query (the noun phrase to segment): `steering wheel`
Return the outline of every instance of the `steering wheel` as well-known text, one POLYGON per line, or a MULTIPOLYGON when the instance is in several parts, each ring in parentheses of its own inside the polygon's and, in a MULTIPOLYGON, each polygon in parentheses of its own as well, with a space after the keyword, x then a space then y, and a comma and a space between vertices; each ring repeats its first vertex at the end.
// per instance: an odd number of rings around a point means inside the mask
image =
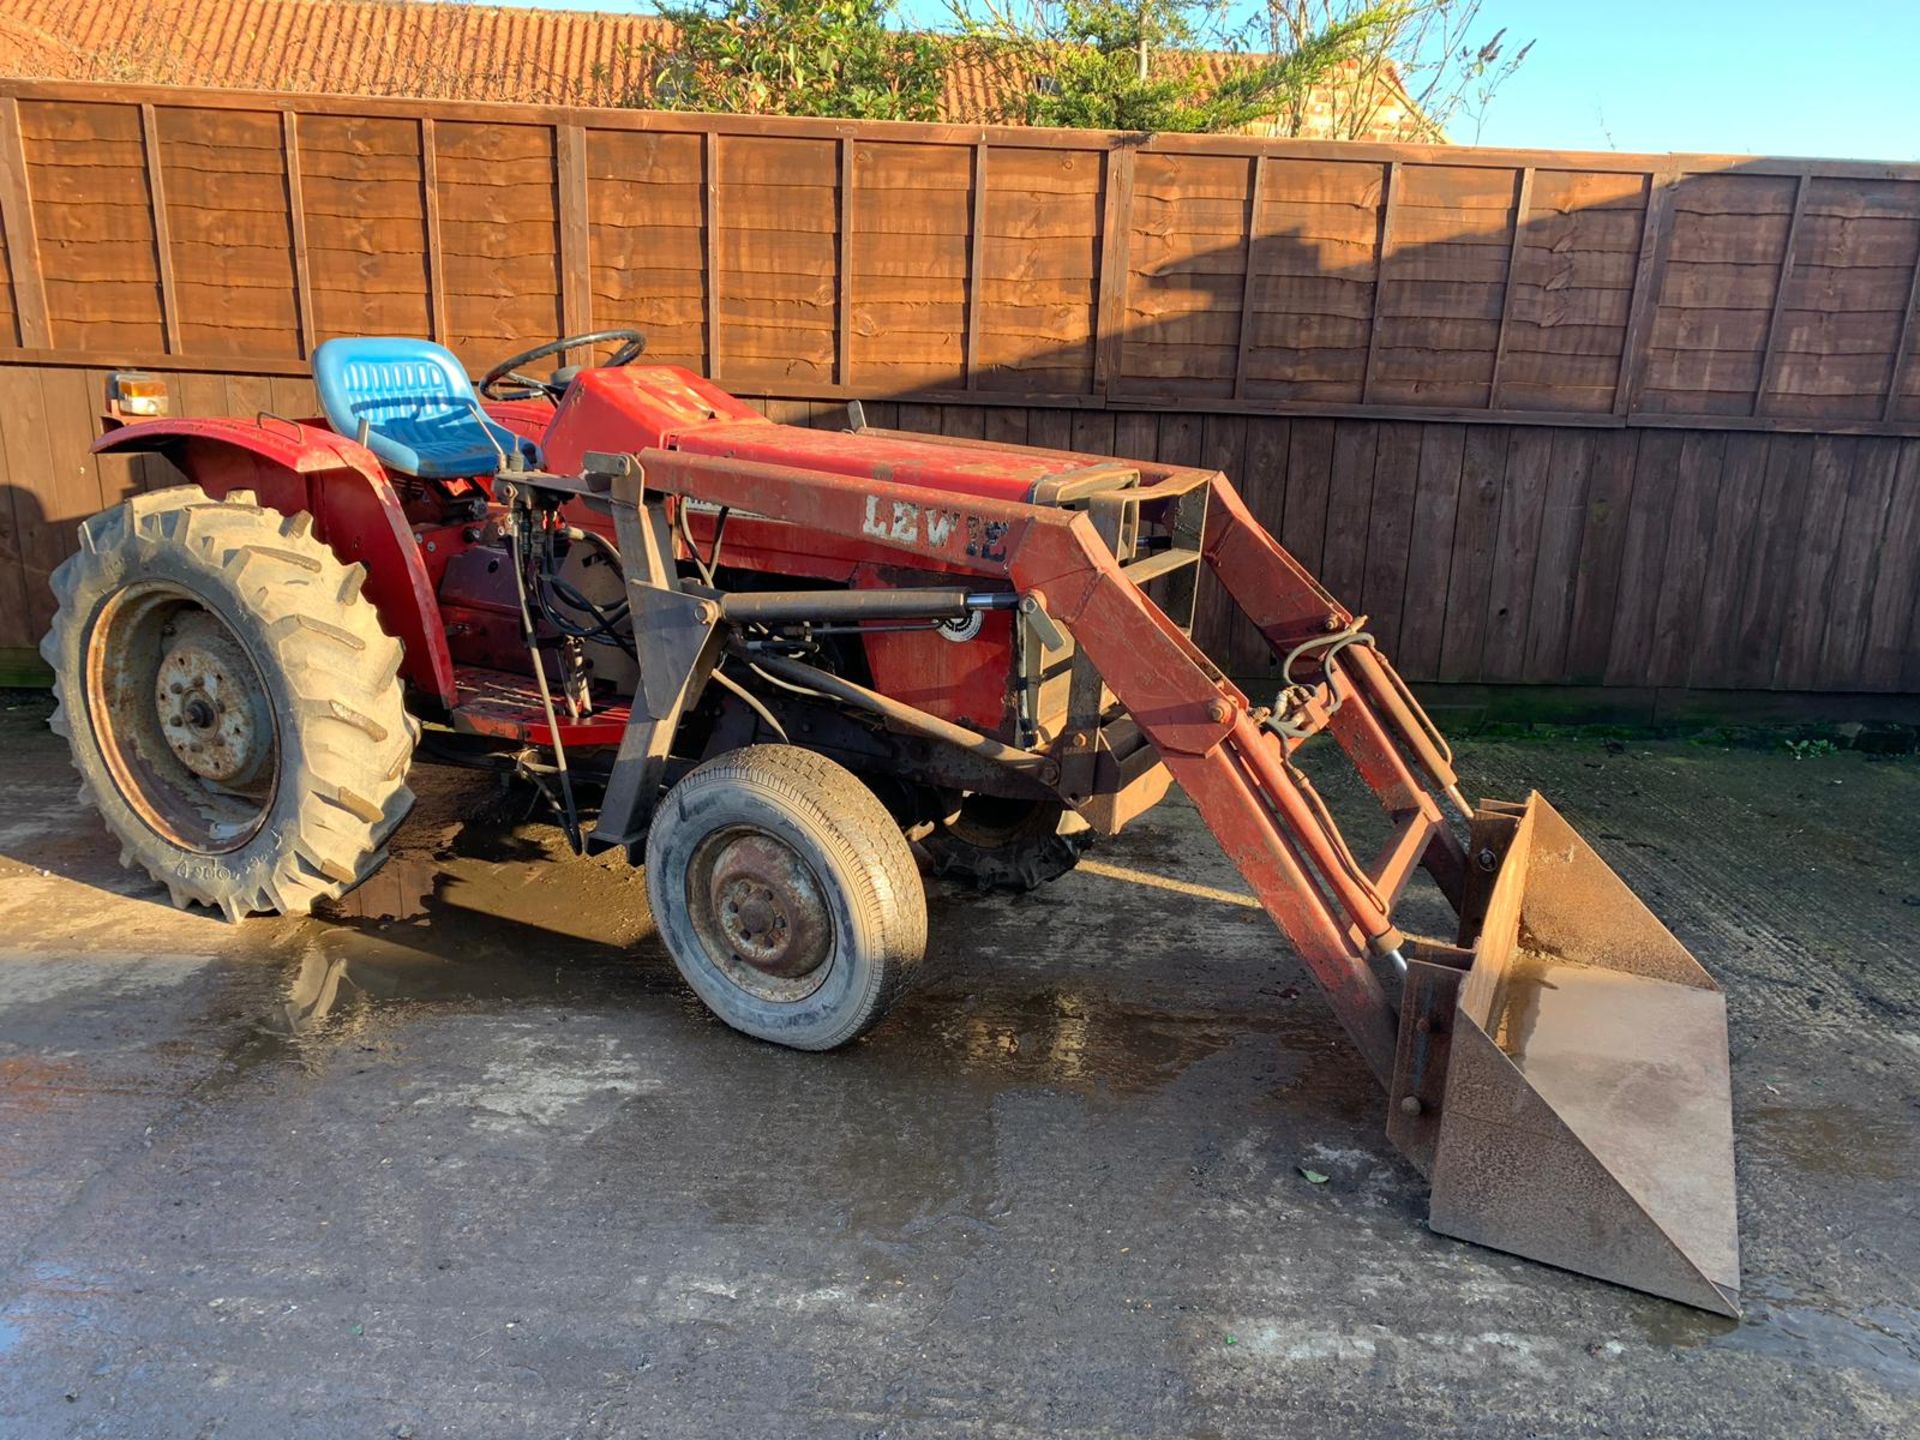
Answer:
POLYGON ((492 367, 478 384, 479 393, 485 398, 496 401, 522 400, 543 396, 557 403, 567 386, 520 373, 520 368, 540 359, 563 354, 572 349, 620 341, 620 347, 604 364, 610 367, 628 366, 644 351, 646 342, 643 333, 630 329, 611 329, 565 337, 509 357, 492 367))

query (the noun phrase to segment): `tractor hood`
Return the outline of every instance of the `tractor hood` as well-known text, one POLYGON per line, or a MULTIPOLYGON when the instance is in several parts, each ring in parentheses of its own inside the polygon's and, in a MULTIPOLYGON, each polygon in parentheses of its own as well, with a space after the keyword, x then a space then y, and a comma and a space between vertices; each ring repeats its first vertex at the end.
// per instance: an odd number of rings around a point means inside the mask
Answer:
POLYGON ((1040 482, 1095 463, 1091 458, 1062 452, 977 447, 880 433, 819 430, 776 424, 711 383, 680 366, 629 366, 583 370, 569 389, 542 438, 543 464, 555 473, 579 473, 588 452, 629 453, 652 448, 786 465, 802 469, 1022 502, 1029 501, 1040 482))

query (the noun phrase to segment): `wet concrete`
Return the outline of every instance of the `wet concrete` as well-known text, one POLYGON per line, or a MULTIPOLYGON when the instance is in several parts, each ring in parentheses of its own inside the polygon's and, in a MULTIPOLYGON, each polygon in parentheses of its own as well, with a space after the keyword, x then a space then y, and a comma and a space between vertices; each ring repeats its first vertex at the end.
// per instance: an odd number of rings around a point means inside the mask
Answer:
POLYGON ((1471 790, 1517 797, 1537 783, 1722 981, 1729 994, 1747 1317, 1736 1324, 1429 1234, 1422 1185, 1383 1140, 1383 1103, 1303 973, 1185 805, 1169 803, 1067 880, 1019 900, 935 890, 927 976, 884 1028, 842 1054, 803 1057, 734 1036, 691 1001, 655 941, 638 874, 560 855, 556 835, 488 781, 430 773, 391 874, 332 921, 226 923, 169 909, 154 885, 119 869, 34 701, 0 715, 0 1436, 770 1436, 1893 1435, 1920 1432, 1920 765, 1579 740, 1461 746, 1471 790))

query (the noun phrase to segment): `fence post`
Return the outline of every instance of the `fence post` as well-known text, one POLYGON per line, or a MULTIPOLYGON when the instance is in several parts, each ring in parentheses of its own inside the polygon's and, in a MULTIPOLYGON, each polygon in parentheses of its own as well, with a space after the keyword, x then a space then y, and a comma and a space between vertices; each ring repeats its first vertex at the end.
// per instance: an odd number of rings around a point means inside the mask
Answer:
POLYGON ((1666 254, 1674 193, 1683 176, 1670 167, 1647 174, 1648 193, 1615 392, 1613 414, 1625 417, 1636 407, 1643 378, 1652 323, 1664 283, 1666 254))
POLYGON ((428 305, 432 339, 444 346, 450 339, 447 306, 445 264, 442 248, 437 167, 437 140, 434 118, 425 115, 420 121, 421 172, 423 193, 423 219, 427 255, 428 305))
POLYGON ((1267 155, 1263 150, 1255 159, 1251 170, 1249 197, 1247 207, 1247 236, 1244 260, 1243 288, 1239 316, 1239 334, 1232 395, 1236 400, 1245 399, 1247 361, 1253 338, 1252 305, 1257 268, 1256 262, 1261 256, 1258 232, 1259 198, 1265 183, 1268 163, 1267 155))
POLYGON ((968 245, 964 349, 964 385, 967 390, 979 389, 979 342, 983 277, 982 267, 987 210, 986 199, 988 147, 984 141, 976 141, 972 148, 970 211, 970 226, 968 245))
POLYGON ((851 384, 851 340, 853 317, 853 200, 855 169, 854 141, 843 135, 838 142, 837 278, 834 376, 836 384, 844 387, 851 384))
POLYGON ((1104 207, 1092 388, 1094 394, 1108 401, 1118 387, 1121 375, 1130 263, 1130 237, 1136 152, 1128 136, 1111 140, 1106 155, 1104 207))
POLYGON ((1393 242, 1393 222, 1401 188, 1401 162, 1396 160, 1389 163, 1384 174, 1379 236, 1377 241, 1376 264, 1365 361, 1360 399, 1363 404, 1370 400, 1374 385, 1381 314, 1380 303, 1386 280, 1387 265, 1393 242))
POLYGON ((295 274, 298 341, 302 358, 310 358, 315 347, 316 329, 308 248, 306 213, 296 111, 289 108, 282 112, 284 163, 295 274))
POLYGON ((718 237, 718 190, 719 134, 709 128, 703 134, 703 283, 707 337, 706 376, 718 380, 721 360, 718 286, 719 270, 718 237))
POLYGON ((0 100, 0 226, 4 226, 11 281, 22 346, 49 350, 52 345, 35 219, 33 214, 17 98, 8 95, 0 100))
POLYGON ((1490 378, 1487 408, 1492 411, 1499 408, 1498 402, 1501 371, 1507 347, 1514 302, 1514 293, 1535 173, 1534 166, 1525 166, 1518 173, 1513 230, 1490 378))
POLYGON ((1810 180, 1809 174, 1802 172, 1797 181, 1793 208, 1776 282, 1776 289, 1761 357, 1761 366, 1751 410, 1753 417, 1763 416, 1766 408, 1766 397, 1776 378, 1779 362, 1777 344, 1794 262, 1810 180))
POLYGON ((571 335, 592 331, 591 236, 589 220, 584 126, 576 124, 558 124, 554 127, 558 189, 559 231, 559 261, 563 333, 571 335))
POLYGON ((182 348, 179 329, 179 309, 173 261, 169 214, 165 194, 161 149, 157 126, 157 112, 153 104, 142 103, 140 109, 147 188, 161 296, 164 341, 168 355, 179 354, 182 348))

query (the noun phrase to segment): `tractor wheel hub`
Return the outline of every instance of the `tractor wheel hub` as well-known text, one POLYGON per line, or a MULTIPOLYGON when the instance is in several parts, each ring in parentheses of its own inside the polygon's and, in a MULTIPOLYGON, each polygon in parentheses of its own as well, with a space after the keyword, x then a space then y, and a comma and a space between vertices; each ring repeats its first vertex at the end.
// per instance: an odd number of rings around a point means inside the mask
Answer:
POLYGON ((816 880, 800 856, 777 838, 753 833, 730 840, 715 859, 707 886, 718 929, 737 961, 764 974, 790 980, 807 975, 825 963, 831 952, 832 922, 816 880))
POLYGON ((222 785, 244 785, 256 777, 271 751, 272 729, 249 662, 233 639, 207 626, 184 621, 159 661, 155 694, 162 735, 174 756, 192 773, 222 785))

